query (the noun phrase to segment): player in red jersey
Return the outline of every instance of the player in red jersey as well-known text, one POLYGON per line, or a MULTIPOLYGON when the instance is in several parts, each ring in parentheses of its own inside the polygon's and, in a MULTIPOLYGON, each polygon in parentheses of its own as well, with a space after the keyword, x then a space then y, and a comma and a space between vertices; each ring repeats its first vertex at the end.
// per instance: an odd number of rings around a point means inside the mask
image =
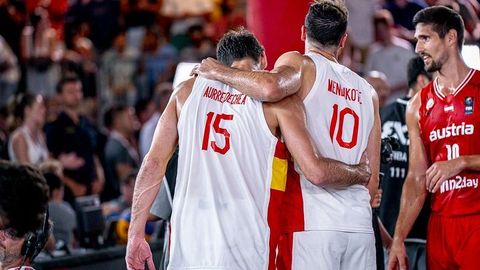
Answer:
POLYGON ((408 265, 404 241, 420 211, 429 192, 432 197, 432 214, 430 218, 427 237, 427 261, 428 269, 478 269, 480 249, 480 189, 478 183, 480 176, 480 149, 476 144, 480 139, 479 127, 480 123, 480 71, 469 68, 462 59, 461 50, 463 42, 464 24, 459 14, 446 7, 436 6, 419 11, 414 18, 415 36, 417 40, 416 51, 423 59, 427 71, 435 72, 436 78, 418 93, 412 100, 407 109, 407 123, 410 140, 410 158, 409 170, 403 189, 400 212, 396 226, 395 234, 389 257, 388 269, 407 269, 408 265))

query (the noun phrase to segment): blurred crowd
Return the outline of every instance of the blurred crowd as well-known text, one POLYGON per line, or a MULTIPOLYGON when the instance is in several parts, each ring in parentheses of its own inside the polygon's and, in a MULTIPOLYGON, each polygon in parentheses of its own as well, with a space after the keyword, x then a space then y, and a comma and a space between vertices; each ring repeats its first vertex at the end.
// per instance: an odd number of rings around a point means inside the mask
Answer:
MULTIPOLYGON (((96 193, 102 201, 105 218, 129 218, 129 209, 132 199, 135 174, 150 146, 156 124, 173 90, 172 84, 177 64, 181 62, 200 62, 204 57, 215 56, 216 41, 229 29, 244 25, 246 1, 224 0, 187 1, 199 6, 181 7, 182 1, 136 0, 0 0, 0 158, 36 165, 43 171, 50 186, 50 215, 56 226, 54 230, 55 237, 69 246, 75 246, 75 212, 72 208, 75 198, 96 193)), ((355 71, 365 76, 378 92, 382 107, 408 91, 406 71, 408 62, 414 55, 414 45, 412 18, 417 11, 429 5, 447 5, 459 11, 466 24, 466 43, 478 44, 480 37, 480 3, 476 0, 345 0, 349 11, 349 41, 340 60, 355 71)), ((118 238, 118 243, 124 243, 126 236, 118 238)))

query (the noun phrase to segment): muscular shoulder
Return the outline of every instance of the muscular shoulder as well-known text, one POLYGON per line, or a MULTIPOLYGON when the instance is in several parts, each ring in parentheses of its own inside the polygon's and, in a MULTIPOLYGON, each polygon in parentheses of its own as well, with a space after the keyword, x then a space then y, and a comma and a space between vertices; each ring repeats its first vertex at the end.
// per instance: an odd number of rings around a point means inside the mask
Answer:
POLYGON ((170 100, 170 102, 174 101, 175 103, 176 101, 177 111, 178 114, 183 106, 183 105, 190 95, 192 91, 196 78, 191 78, 181 83, 176 87, 175 88, 172 96, 170 100))
POLYGON ((297 51, 291 51, 285 53, 279 57, 275 64, 275 68, 279 67, 280 66, 289 66, 298 67, 300 68, 307 64, 313 64, 313 61, 308 57, 304 55, 297 51))

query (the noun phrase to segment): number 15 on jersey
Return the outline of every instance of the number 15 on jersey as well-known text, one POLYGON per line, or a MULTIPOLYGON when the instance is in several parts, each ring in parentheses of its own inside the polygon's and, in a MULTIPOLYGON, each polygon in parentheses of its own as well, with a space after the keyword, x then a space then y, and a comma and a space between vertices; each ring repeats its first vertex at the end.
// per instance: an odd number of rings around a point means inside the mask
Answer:
POLYGON ((227 129, 219 127, 222 121, 229 121, 233 120, 233 114, 217 114, 216 116, 214 112, 207 113, 207 118, 204 131, 202 146, 202 150, 206 151, 208 150, 210 133, 211 128, 213 119, 215 118, 213 125, 214 132, 223 136, 225 142, 223 147, 219 147, 216 141, 210 141, 210 145, 214 152, 224 155, 227 153, 230 148, 230 134, 227 129))

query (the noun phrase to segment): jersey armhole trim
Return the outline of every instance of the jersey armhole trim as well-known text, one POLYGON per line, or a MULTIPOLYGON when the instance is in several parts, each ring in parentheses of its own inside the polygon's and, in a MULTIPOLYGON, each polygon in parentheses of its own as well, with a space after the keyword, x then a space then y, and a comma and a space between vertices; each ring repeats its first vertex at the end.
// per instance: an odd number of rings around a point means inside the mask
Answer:
MULTIPOLYGON (((195 80, 194 84, 192 85, 192 89, 190 94, 185 101, 182 107, 182 109, 179 115, 177 125, 177 131, 178 129, 178 128, 183 121, 184 117, 183 115, 185 114, 184 112, 192 99, 192 95, 197 94, 195 93, 194 92, 196 87, 199 82, 199 81, 204 80, 200 77, 197 77, 195 80)), ((202 90, 198 90, 196 91, 200 91, 202 90)))

